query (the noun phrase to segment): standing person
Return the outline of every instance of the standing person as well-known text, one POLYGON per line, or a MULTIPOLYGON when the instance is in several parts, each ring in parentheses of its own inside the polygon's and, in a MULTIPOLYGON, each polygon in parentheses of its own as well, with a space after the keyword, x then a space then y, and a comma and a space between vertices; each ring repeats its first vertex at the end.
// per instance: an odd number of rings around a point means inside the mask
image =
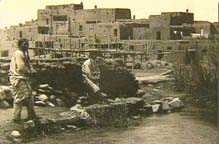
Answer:
POLYGON ((91 97, 92 101, 98 101, 100 99, 105 100, 107 96, 106 94, 102 92, 99 86, 100 73, 100 69, 97 63, 97 57, 99 53, 98 50, 94 49, 93 49, 89 51, 89 59, 85 61, 82 65, 82 75, 83 83, 85 86, 86 90, 91 97))
POLYGON ((31 70, 33 70, 30 64, 30 61, 28 53, 28 40, 26 39, 19 39, 17 44, 18 48, 14 53, 11 59, 10 70, 9 75, 9 79, 13 89, 14 98, 13 113, 13 121, 18 123, 21 119, 21 115, 22 107, 26 105, 27 109, 28 119, 33 119, 37 118, 34 109, 34 99, 32 95, 32 90, 30 84, 30 78, 31 70))

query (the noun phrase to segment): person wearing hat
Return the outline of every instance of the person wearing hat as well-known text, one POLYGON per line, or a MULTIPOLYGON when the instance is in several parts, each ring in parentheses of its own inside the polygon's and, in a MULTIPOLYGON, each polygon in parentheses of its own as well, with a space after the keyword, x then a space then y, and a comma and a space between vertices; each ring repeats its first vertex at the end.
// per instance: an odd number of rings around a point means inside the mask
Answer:
POLYGON ((106 99, 107 95, 101 91, 100 87, 99 86, 100 73, 100 69, 97 63, 97 56, 101 54, 100 53, 98 50, 94 49, 90 49, 89 52, 89 59, 86 60, 82 65, 82 75, 83 83, 89 96, 92 96, 93 101, 97 101, 101 99, 103 100, 106 99))
POLYGON ((17 45, 17 49, 12 56, 10 65, 9 78, 11 84, 13 89, 14 98, 13 113, 13 121, 18 123, 21 119, 21 115, 22 107, 26 105, 27 109, 28 119, 33 119, 37 118, 35 113, 34 106, 34 101, 30 84, 30 79, 31 69, 33 72, 33 70, 30 64, 28 52, 28 40, 26 39, 19 39, 17 45))

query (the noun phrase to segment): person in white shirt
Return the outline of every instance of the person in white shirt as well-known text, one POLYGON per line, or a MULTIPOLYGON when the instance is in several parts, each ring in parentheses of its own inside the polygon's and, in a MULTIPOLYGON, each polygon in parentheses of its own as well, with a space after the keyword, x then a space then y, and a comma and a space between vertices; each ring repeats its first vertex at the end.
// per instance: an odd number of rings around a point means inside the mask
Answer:
POLYGON ((100 54, 97 49, 93 49, 89 50, 89 59, 86 60, 82 65, 82 75, 83 83, 89 96, 92 96, 94 100, 98 101, 98 99, 106 99, 107 95, 101 91, 100 86, 99 88, 100 73, 100 69, 97 63, 97 58, 98 54, 100 54))
POLYGON ((28 40, 26 39, 19 39, 18 42, 18 48, 14 53, 11 59, 9 75, 9 79, 13 89, 14 98, 13 113, 13 118, 14 122, 20 122, 21 118, 21 113, 23 106, 26 106, 27 108, 28 119, 33 119, 37 118, 35 113, 34 106, 34 99, 32 95, 32 90, 30 84, 30 80, 31 68, 28 52, 28 40))

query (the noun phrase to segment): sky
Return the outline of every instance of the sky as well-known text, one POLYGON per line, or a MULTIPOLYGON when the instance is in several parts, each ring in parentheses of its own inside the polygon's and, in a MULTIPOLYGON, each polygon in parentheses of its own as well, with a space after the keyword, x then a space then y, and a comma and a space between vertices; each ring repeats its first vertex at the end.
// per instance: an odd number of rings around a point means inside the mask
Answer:
POLYGON ((149 15, 160 14, 161 12, 165 12, 180 11, 185 12, 187 8, 189 11, 194 13, 195 20, 206 20, 212 22, 218 21, 218 0, 0 0, 0 29, 21 23, 23 23, 32 19, 37 19, 37 9, 44 9, 46 5, 60 4, 77 3, 83 2, 85 10, 86 9, 94 8, 94 5, 97 5, 98 8, 127 8, 131 9, 132 15, 136 15, 136 18, 148 18, 149 15))

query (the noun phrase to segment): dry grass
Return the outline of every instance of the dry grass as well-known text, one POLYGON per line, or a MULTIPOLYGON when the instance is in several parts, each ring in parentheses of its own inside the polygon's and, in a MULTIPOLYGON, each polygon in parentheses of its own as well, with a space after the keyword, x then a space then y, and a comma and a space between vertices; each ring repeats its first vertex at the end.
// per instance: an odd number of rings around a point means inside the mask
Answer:
POLYGON ((207 52, 204 60, 200 53, 197 52, 192 54, 185 53, 185 56, 183 60, 177 62, 175 66, 175 71, 176 85, 178 89, 179 90, 187 92, 193 95, 194 97, 194 101, 200 106, 204 107, 213 112, 217 112, 218 104, 218 56, 217 58, 218 51, 217 46, 213 47, 210 47, 207 52))

